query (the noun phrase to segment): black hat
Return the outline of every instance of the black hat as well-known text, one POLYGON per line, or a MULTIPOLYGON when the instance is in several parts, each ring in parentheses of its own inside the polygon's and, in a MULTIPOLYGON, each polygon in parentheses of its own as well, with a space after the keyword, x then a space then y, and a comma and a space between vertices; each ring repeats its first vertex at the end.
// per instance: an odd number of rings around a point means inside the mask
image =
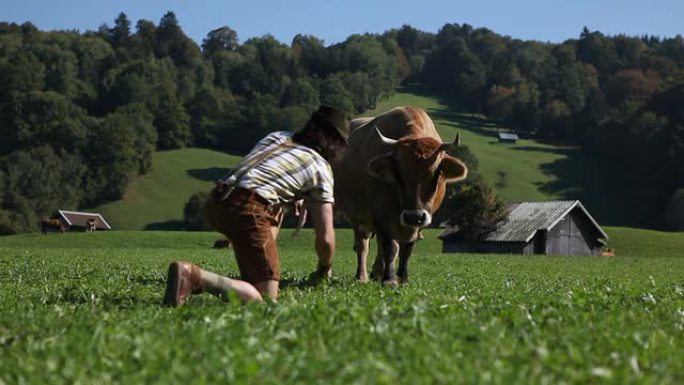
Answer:
POLYGON ((349 135, 350 125, 349 121, 345 113, 342 111, 330 106, 322 105, 319 109, 312 114, 311 119, 314 123, 319 123, 330 125, 334 128, 345 141, 347 141, 349 135))

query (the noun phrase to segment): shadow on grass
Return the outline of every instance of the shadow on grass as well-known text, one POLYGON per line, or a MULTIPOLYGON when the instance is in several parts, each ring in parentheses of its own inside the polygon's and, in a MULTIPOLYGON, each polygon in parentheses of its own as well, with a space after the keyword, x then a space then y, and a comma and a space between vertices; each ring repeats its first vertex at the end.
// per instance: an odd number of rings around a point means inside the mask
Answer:
POLYGON ((482 136, 494 138, 497 138, 498 132, 496 129, 497 125, 482 118, 474 115, 473 116, 469 116, 465 113, 455 111, 448 108, 440 108, 438 109, 430 109, 428 112, 434 120, 441 120, 440 124, 459 129, 464 129, 482 136))
POLYGON ((322 285, 327 285, 332 286, 336 285, 336 279, 323 279, 316 277, 312 274, 311 274, 306 277, 302 278, 290 279, 284 279, 280 281, 280 289, 297 289, 301 290, 316 287, 322 285))
POLYGON ((426 88, 413 85, 408 85, 400 88, 400 91, 411 93, 415 95, 437 99, 441 107, 425 109, 434 120, 441 120, 440 124, 460 129, 465 129, 483 136, 496 138, 500 127, 497 123, 487 119, 480 114, 476 114, 463 107, 463 103, 442 93, 441 94, 426 88))
POLYGON ((192 177, 204 181, 209 181, 214 182, 227 176, 231 170, 230 168, 210 167, 211 168, 197 169, 190 169, 185 172, 192 177))
POLYGON ((175 231, 184 230, 184 224, 182 220, 168 220, 170 221, 152 223, 148 224, 144 227, 144 230, 157 231, 175 231))
POLYGON ((554 181, 539 184, 540 191, 560 197, 564 199, 580 200, 594 218, 602 225, 627 227, 656 228, 657 224, 655 216, 659 209, 659 200, 646 175, 638 184, 634 184, 634 176, 630 176, 622 165, 609 159, 588 155, 578 150, 558 150, 568 157, 541 165, 542 172, 557 177, 554 181))
POLYGON ((577 149, 562 148, 554 147, 532 146, 516 146, 511 148, 516 151, 533 152, 541 152, 545 153, 558 154, 568 156, 570 156, 578 151, 577 149))

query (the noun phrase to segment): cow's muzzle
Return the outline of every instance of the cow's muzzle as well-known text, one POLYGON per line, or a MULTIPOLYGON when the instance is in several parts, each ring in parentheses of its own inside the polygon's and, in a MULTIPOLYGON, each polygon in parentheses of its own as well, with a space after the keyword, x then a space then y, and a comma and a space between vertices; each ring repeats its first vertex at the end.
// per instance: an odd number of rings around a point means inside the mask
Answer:
POLYGON ((427 226, 431 223, 432 217, 428 211, 424 210, 403 210, 400 216, 400 222, 402 226, 409 227, 422 227, 427 226))

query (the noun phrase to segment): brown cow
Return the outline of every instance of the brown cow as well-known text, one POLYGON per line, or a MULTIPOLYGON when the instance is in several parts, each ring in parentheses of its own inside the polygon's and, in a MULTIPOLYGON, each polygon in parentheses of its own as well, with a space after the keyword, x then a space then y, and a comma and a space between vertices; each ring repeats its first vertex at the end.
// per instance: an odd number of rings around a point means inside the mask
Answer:
POLYGON ((49 218, 44 218, 41 222, 41 229, 44 234, 51 232, 56 232, 63 233, 66 231, 66 227, 64 225, 61 220, 57 219, 49 218))
POLYGON ((612 248, 608 248, 601 251, 600 255, 604 257, 615 257, 615 250, 612 248))
POLYGON ((423 109, 410 107, 398 107, 374 118, 360 118, 352 121, 347 151, 341 160, 334 162, 336 207, 343 211, 354 225, 355 245, 358 261, 356 278, 365 282, 368 278, 366 266, 369 239, 372 233, 377 233, 378 251, 372 273, 373 278, 382 278, 383 284, 398 284, 394 266, 396 255, 400 258, 398 270, 399 280, 403 283, 408 281, 407 265, 415 243, 419 238, 421 228, 430 224, 433 214, 439 207, 444 197, 446 183, 462 180, 467 176, 467 166, 458 159, 448 155, 445 151, 458 145, 458 136, 453 143, 443 144, 431 119, 423 109))

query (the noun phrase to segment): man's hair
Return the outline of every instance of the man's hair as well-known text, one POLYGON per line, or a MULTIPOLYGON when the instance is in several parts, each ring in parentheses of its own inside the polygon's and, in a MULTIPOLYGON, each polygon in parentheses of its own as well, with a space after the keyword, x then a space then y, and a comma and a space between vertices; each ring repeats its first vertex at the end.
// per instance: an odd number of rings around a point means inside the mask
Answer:
POLYGON ((339 156, 346 149, 347 145, 345 140, 331 124, 327 124, 320 120, 309 120, 303 128, 293 134, 292 138, 293 142, 306 146, 314 150, 329 162, 339 156))

